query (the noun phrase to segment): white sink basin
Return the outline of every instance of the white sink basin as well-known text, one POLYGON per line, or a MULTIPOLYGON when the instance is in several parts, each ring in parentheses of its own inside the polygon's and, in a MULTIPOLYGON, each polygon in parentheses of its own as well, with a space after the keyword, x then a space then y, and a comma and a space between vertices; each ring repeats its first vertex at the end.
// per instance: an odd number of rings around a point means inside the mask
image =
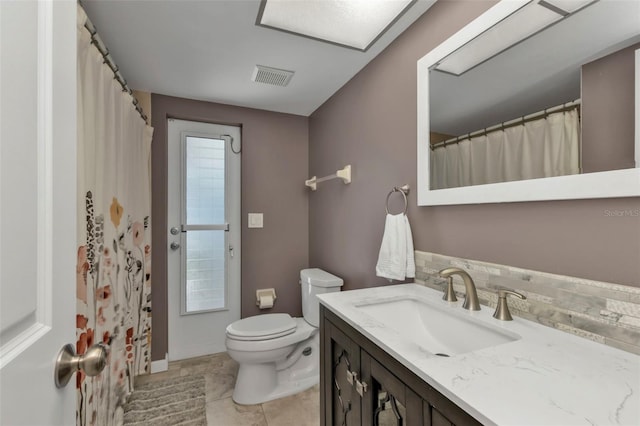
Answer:
POLYGON ((514 333, 476 321, 473 312, 465 311, 458 306, 452 307, 439 306, 428 301, 411 298, 402 298, 355 305, 358 309, 392 329, 401 336, 407 338, 431 354, 441 356, 451 356, 519 340, 520 336, 514 333))

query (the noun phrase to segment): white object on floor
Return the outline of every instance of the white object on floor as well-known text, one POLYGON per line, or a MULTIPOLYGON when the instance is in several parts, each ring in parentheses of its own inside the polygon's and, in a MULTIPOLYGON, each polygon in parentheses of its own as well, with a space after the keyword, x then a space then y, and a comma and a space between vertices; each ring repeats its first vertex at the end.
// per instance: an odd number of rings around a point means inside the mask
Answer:
POLYGON ((344 280, 325 271, 315 268, 302 270, 300 276, 303 318, 293 318, 286 314, 268 314, 253 316, 233 322, 226 329, 226 345, 229 356, 239 363, 239 368, 232 400, 239 404, 258 404, 291 395, 310 388, 319 382, 319 304, 316 294, 339 292, 344 280))
POLYGON ((382 277, 390 279, 403 280, 406 278, 413 278, 415 275, 415 265, 413 245, 411 228, 406 214, 391 215, 393 214, 387 214, 385 222, 385 227, 377 264, 376 267, 376 275, 382 277))

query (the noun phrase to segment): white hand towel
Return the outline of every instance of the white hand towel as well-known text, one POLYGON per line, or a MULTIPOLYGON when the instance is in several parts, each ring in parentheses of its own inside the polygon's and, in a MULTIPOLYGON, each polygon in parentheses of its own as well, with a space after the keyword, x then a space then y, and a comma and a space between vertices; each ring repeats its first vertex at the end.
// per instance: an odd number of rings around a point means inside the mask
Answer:
POLYGON ((376 275, 382 277, 392 279, 401 280, 405 279, 407 268, 407 233, 406 224, 408 223, 404 214, 395 215, 387 214, 385 222, 385 227, 376 268, 376 275))
POLYGON ((412 233, 410 225, 407 217, 405 213, 404 215, 406 234, 406 260, 407 258, 406 267, 406 278, 415 278, 415 267, 414 248, 412 238, 412 233))

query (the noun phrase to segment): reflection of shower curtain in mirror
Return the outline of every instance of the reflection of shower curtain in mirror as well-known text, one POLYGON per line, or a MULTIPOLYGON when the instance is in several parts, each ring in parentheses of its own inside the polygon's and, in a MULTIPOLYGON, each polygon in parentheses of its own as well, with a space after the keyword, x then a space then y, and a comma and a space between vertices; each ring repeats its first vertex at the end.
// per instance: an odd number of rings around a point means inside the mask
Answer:
POLYGON ((78 6, 78 228, 76 315, 77 335, 77 353, 82 354, 96 342, 106 342, 110 349, 106 368, 99 376, 89 377, 81 372, 77 373, 77 425, 117 425, 123 422, 123 405, 132 388, 134 374, 149 372, 150 362, 150 200, 149 164, 152 130, 139 115, 133 106, 131 96, 123 91, 97 49, 91 43, 89 32, 83 27, 87 15, 78 6))
POLYGON ((440 189, 566 175, 579 173, 579 152, 580 128, 578 112, 574 109, 550 114, 545 118, 531 121, 520 125, 499 130, 434 149, 431 153, 431 189, 440 189))

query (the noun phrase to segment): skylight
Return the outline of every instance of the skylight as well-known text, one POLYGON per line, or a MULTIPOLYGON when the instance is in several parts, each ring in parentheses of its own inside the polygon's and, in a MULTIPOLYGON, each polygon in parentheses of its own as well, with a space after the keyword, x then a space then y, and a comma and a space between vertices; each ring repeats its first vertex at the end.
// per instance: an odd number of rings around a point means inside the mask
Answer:
POLYGON ((263 0, 261 6, 257 21, 258 25, 283 31, 355 49, 365 51, 417 0, 263 0))

